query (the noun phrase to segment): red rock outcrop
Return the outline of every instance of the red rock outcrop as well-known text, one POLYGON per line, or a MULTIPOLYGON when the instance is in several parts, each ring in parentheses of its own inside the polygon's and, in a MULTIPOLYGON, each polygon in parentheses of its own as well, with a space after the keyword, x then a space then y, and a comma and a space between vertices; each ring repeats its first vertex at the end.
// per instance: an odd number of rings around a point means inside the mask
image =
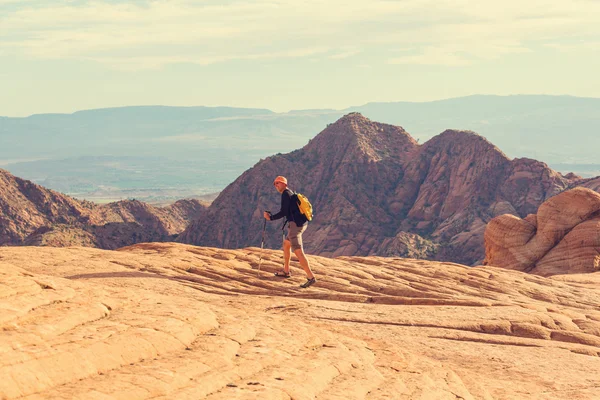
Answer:
POLYGON ((524 219, 508 214, 497 217, 490 221, 485 232, 486 265, 490 265, 532 273, 545 276, 569 273, 586 273, 600 271, 600 194, 587 188, 579 187, 561 193, 544 202, 539 208, 537 214, 531 214, 524 219))
MULTIPOLYGON (((484 257, 484 232, 486 224, 494 217, 507 213, 523 217, 535 211, 543 201, 573 186, 594 183, 573 175, 563 176, 541 162, 528 159, 511 160, 486 139, 472 132, 448 130, 421 145, 400 127, 374 122, 356 113, 351 113, 330 125, 300 150, 267 158, 245 172, 221 193, 203 217, 189 226, 177 239, 183 243, 232 248, 261 244, 262 211, 279 207, 279 196, 272 186, 272 181, 276 175, 286 175, 292 189, 306 194, 314 205, 315 218, 305 236, 305 247, 309 253, 327 256, 354 255, 418 255, 429 259, 448 260, 468 264, 480 263, 484 257), (408 234, 416 238, 401 245, 395 238, 408 234)), ((267 247, 278 248, 281 242, 278 223, 269 224, 267 247)))
POLYGON ((177 234, 183 231, 190 221, 199 218, 206 209, 206 205, 196 200, 181 200, 167 207, 154 207, 139 201, 128 200, 102 205, 97 205, 88 201, 80 201, 14 176, 0 168, 0 245, 37 245, 68 246, 79 245, 112 249, 140 242, 170 240, 177 234))
POLYGON ((318 281, 308 290, 298 288, 305 276, 294 260, 291 279, 283 279, 272 276, 281 266, 281 252, 254 248, 228 250, 167 243, 145 243, 114 251, 85 248, 1 247, 0 257, 0 399, 312 399, 597 399, 600 377, 600 273, 546 278, 490 266, 471 268, 457 264, 408 259, 372 257, 342 257, 335 259, 310 256, 318 281))
MULTIPOLYGON (((243 247, 249 244, 260 242, 262 226, 261 211, 279 207, 279 194, 274 191, 272 183, 274 176, 287 175, 291 188, 306 193, 316 207, 315 226, 307 243, 311 252, 326 255, 368 253, 388 231, 391 237, 397 235, 394 228, 395 222, 388 210, 388 197, 403 170, 401 161, 405 155, 417 149, 418 145, 402 128, 384 124, 376 124, 359 115, 350 114, 329 127, 300 150, 284 155, 269 157, 241 175, 237 180, 227 187, 211 205, 204 217, 193 223, 179 236, 178 241, 231 248, 243 247)), ((280 226, 280 221, 269 225, 271 237, 276 236, 280 226)))

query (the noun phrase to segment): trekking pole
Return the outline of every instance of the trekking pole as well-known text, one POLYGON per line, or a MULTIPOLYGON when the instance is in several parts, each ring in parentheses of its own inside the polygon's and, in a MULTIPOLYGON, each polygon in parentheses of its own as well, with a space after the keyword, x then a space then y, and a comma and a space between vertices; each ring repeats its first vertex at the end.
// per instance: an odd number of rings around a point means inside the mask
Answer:
MULTIPOLYGON (((262 234, 261 247, 261 252, 260 254, 258 268, 257 273, 257 277, 260 277, 260 271, 264 249, 265 234, 266 228, 266 219, 264 219, 262 234)), ((267 213, 271 214, 268 210, 267 213)))

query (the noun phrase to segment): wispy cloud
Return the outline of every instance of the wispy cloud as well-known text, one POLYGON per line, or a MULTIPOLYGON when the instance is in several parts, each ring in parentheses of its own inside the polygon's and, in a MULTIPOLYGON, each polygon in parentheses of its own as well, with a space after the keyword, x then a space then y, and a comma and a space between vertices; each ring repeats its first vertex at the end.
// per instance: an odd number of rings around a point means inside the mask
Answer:
POLYGON ((600 38, 600 2, 587 0, 530 0, 480 1, 475 3, 469 0, 370 0, 289 1, 277 0, 238 1, 211 1, 165 0, 120 2, 95 0, 89 1, 26 1, 0 0, 0 53, 39 59, 69 59, 92 60, 118 69, 157 68, 174 63, 214 64, 234 60, 252 60, 322 56, 332 60, 348 58, 375 48, 386 49, 389 63, 432 64, 459 66, 483 60, 529 51, 529 43, 537 41, 560 49, 566 37, 600 38), (408 47, 416 49, 411 54, 392 54, 389 49, 408 47))
POLYGON ((157 69, 170 64, 185 64, 208 65, 235 60, 255 60, 286 59, 297 58, 322 54, 327 52, 329 49, 316 47, 314 48, 307 48, 286 50, 278 52, 268 53, 236 54, 208 54, 200 55, 192 54, 173 56, 172 55, 140 56, 93 56, 85 57, 85 59, 101 63, 120 70, 133 71, 141 69, 157 69))
POLYGON ((148 140, 152 142, 169 143, 186 143, 203 142, 209 139, 206 135, 194 133, 184 134, 179 135, 167 136, 152 139, 148 140))
POLYGON ((462 66, 470 64, 470 59, 464 55, 454 52, 447 48, 441 47, 425 47, 427 48, 420 49, 418 53, 391 58, 388 62, 391 64, 406 64, 429 65, 462 66))
POLYGON ((561 43, 553 43, 545 44, 544 47, 552 48, 565 53, 570 52, 578 52, 582 51, 587 52, 600 52, 600 40, 594 41, 588 41, 578 40, 576 41, 561 43))
POLYGON ((362 51, 354 49, 356 50, 347 50, 343 51, 333 54, 329 55, 328 58, 333 59, 343 59, 351 57, 361 53, 361 52, 362 51))
POLYGON ((585 0, 576 0, 570 3, 566 2, 533 0, 525 4, 511 0, 503 2, 479 2, 477 7, 468 7, 468 2, 459 0, 455 2, 443 2, 438 5, 438 15, 445 16, 437 23, 420 23, 415 26, 410 36, 406 36, 403 32, 395 32, 383 39, 389 45, 395 44, 401 48, 411 47, 412 51, 389 58, 391 64, 422 64, 456 66, 462 66, 472 64, 482 60, 494 60, 507 55, 529 53, 536 45, 553 43, 558 46, 569 38, 578 37, 588 41, 592 38, 600 38, 600 27, 592 21, 600 17, 600 2, 590 3, 585 0))

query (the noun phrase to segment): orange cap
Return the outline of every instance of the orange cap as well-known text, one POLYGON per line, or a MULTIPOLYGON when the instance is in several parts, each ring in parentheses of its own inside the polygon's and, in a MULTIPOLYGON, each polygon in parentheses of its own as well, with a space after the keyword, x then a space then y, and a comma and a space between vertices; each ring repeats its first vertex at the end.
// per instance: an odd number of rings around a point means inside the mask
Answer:
POLYGON ((277 176, 274 181, 274 184, 278 182, 282 182, 283 183, 287 186, 287 179, 285 177, 281 176, 277 176))

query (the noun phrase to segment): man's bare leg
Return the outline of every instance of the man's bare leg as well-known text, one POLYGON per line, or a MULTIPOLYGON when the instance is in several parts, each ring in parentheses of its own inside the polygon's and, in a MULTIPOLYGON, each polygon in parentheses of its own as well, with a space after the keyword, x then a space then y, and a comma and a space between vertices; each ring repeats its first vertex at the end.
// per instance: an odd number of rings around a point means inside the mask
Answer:
POLYGON ((291 249, 291 242, 287 239, 283 241, 284 264, 284 272, 289 274, 290 272, 291 249))
POLYGON ((294 253, 296 255, 301 266, 307 275, 307 278, 310 279, 314 278, 314 276, 311 270, 308 259, 307 258, 304 253, 302 248, 295 250, 294 253))

